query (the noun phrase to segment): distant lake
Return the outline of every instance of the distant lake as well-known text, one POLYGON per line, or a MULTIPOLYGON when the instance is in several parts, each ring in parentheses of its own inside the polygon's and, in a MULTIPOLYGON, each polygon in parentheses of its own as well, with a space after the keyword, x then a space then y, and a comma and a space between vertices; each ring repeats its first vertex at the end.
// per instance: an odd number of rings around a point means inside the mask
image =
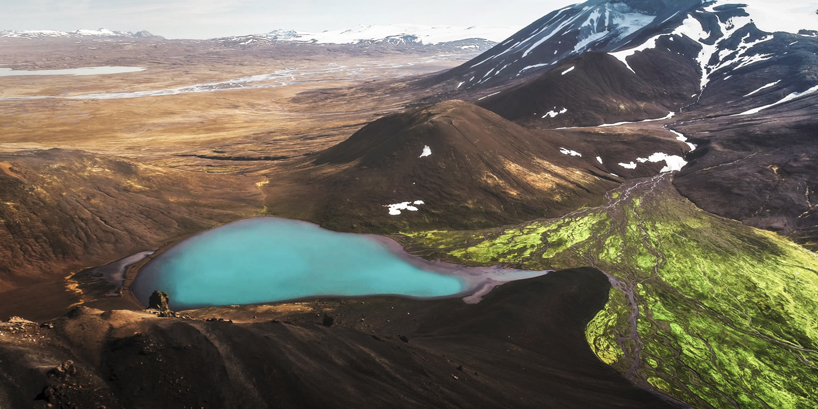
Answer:
POLYGON ((180 310, 214 306, 254 304, 306 298, 342 296, 393 295, 423 298, 431 298, 460 295, 468 291, 509 281, 542 275, 547 272, 538 272, 502 269, 498 267, 469 268, 428 261, 402 253, 399 245, 392 240, 376 236, 332 232, 310 223, 267 217, 238 221, 194 236, 174 246, 152 260, 140 270, 133 284, 133 292, 146 306, 150 294, 156 290, 168 292, 173 310, 180 310))
POLYGON ((58 75, 70 75, 81 76, 98 75, 115 74, 136 72, 145 71, 144 67, 128 67, 106 66, 100 67, 89 67, 69 69, 47 70, 14 70, 7 68, 0 68, 0 77, 11 76, 35 76, 58 75))

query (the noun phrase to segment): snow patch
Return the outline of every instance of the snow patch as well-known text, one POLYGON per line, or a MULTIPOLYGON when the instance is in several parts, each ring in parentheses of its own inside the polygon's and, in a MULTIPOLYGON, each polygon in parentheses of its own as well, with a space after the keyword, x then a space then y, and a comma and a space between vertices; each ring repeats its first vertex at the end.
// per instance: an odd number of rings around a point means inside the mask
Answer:
POLYGON ((765 85, 745 95, 744 96, 744 97, 748 97, 757 93, 763 90, 774 86, 781 82, 781 80, 778 80, 778 81, 771 83, 765 85))
POLYGON ((691 151, 696 150, 698 146, 694 144, 686 141, 689 139, 682 134, 682 133, 672 130, 668 129, 673 134, 677 135, 676 139, 682 142, 684 142, 690 147, 691 151))
POLYGON ((552 110, 546 113, 542 118, 553 118, 561 114, 568 112, 567 108, 562 108, 560 111, 556 111, 556 107, 552 110))
POLYGON ((481 100, 488 98, 492 96, 497 95, 501 93, 501 90, 500 92, 496 92, 482 97, 478 99, 478 101, 481 100))
POLYGON ((432 155, 432 152, 429 146, 427 145, 425 146, 424 147, 422 153, 419 158, 422 158, 427 157, 432 155))
POLYGON ((636 72, 632 68, 627 61, 627 58, 633 55, 637 52, 641 52, 648 49, 652 49, 656 47, 656 41, 663 35, 658 35, 649 39, 642 44, 636 47, 621 51, 613 52, 608 54, 623 62, 627 68, 634 73, 636 72))
POLYGON ((818 86, 816 86, 802 92, 795 92, 788 95, 782 99, 775 103, 760 107, 756 108, 743 112, 739 114, 731 115, 734 116, 749 115, 757 113, 761 111, 775 106, 780 105, 798 98, 804 96, 817 92, 818 92, 818 86))
POLYGON ((664 161, 666 165, 660 171, 660 173, 663 173, 676 171, 680 171, 687 163, 682 157, 675 155, 668 155, 664 153, 658 152, 653 154, 647 158, 636 158, 641 163, 645 163, 647 162, 656 163, 664 161))
MULTIPOLYGON (((564 21, 559 25, 555 27, 546 35, 541 38, 530 47, 523 53, 522 58, 526 57, 538 47, 547 41, 555 35, 561 32, 563 28, 564 28, 579 18, 583 13, 579 13, 574 16, 564 21)), ((552 27, 551 25, 546 25, 543 30, 552 27)), ((529 38, 529 40, 540 33, 542 30, 529 38)))
POLYGON ((618 126, 628 124, 639 123, 659 121, 669 119, 675 116, 675 112, 670 112, 667 116, 660 118, 641 120, 643 121, 629 122, 621 122, 609 124, 604 124, 597 126, 600 127, 605 127, 618 126))
POLYGON ((580 37, 578 43, 575 47, 573 53, 579 54, 585 51, 589 45, 607 38, 609 42, 615 42, 626 38, 635 32, 652 23, 656 18, 656 16, 648 15, 637 12, 625 4, 614 4, 613 3, 606 4, 602 10, 596 9, 588 18, 581 28, 581 32, 590 32, 584 37, 580 37), (596 31, 600 25, 605 28, 600 31, 596 31))
POLYGON ((575 151, 566 149, 567 148, 560 148, 560 152, 565 155, 568 155, 577 157, 581 157, 583 156, 579 153, 575 151))
POLYGON ((781 2, 772 2, 768 0, 721 0, 712 5, 710 9, 714 7, 729 4, 741 4, 746 5, 745 9, 760 30, 771 32, 781 31, 796 34, 802 29, 813 30, 818 29, 818 15, 816 15, 816 4, 814 0, 789 0, 781 2))
POLYGON ((600 164, 603 164, 603 161, 601 157, 599 156, 597 156, 596 159, 600 164))
POLYGON ((551 65, 554 63, 543 63, 541 64, 536 64, 524 67, 524 68, 520 70, 517 76, 519 76, 526 71, 532 69, 534 69, 551 65))
POLYGON ((416 206, 425 205, 424 201, 420 200, 417 200, 413 202, 408 201, 395 204, 385 205, 382 207, 387 207, 390 215, 394 216, 401 215, 401 211, 410 211, 415 212, 419 210, 416 206))
POLYGON ((575 69, 575 67, 573 66, 569 68, 561 73, 562 76, 563 74, 563 76, 569 73, 575 69))
MULTIPOLYGON (((637 158, 636 162, 643 163, 651 162, 652 163, 665 162, 665 166, 659 171, 662 173, 680 171, 687 163, 682 157, 675 155, 669 155, 658 151, 647 158, 637 158)), ((619 163, 620 166, 627 169, 636 169, 637 165, 633 160, 629 163, 619 163)))

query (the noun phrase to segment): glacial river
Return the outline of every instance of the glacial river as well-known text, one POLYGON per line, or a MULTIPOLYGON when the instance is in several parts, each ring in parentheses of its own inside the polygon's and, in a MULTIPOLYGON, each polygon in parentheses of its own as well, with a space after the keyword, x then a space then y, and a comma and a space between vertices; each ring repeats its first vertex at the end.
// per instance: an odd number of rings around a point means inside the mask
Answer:
POLYGON ((169 293, 172 308, 176 310, 239 304, 254 304, 306 298, 340 296, 394 295, 421 298, 433 298, 453 296, 466 296, 466 301, 476 302, 493 287, 504 282, 540 276, 548 272, 504 269, 499 267, 470 268, 437 262, 431 262, 404 253, 396 242, 382 237, 332 232, 310 223, 273 218, 255 218, 232 223, 194 236, 172 247, 152 260, 141 269, 132 286, 134 294, 145 305, 152 291, 159 290, 169 293))

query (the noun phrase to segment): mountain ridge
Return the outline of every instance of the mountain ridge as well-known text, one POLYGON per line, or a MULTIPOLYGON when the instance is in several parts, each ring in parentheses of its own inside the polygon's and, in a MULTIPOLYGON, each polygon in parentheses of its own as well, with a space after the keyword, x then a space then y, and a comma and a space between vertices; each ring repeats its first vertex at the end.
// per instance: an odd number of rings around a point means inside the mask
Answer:
POLYGON ((0 30, 0 37, 11 38, 79 38, 96 37, 105 38, 109 37, 118 38, 163 38, 144 30, 136 32, 124 31, 114 31, 103 28, 94 30, 84 29, 80 29, 72 31, 42 30, 23 30, 19 31, 11 30, 0 30))
POLYGON ((592 0, 553 11, 467 63, 427 80, 427 84, 446 83, 457 92, 484 90, 539 75, 587 51, 616 53, 643 45, 655 37, 677 32, 691 16, 698 20, 705 31, 711 32, 711 38, 703 39, 708 45, 719 36, 711 28, 723 29, 716 16, 744 17, 743 21, 735 21, 739 28, 751 22, 759 26, 766 33, 785 32, 801 37, 814 37, 818 28, 818 17, 813 10, 805 17, 798 11, 808 7, 806 1, 797 1, 800 6, 795 12, 788 10, 772 13, 776 18, 766 17, 771 7, 757 0, 742 2, 731 0, 687 0, 676 2, 661 0, 592 0))

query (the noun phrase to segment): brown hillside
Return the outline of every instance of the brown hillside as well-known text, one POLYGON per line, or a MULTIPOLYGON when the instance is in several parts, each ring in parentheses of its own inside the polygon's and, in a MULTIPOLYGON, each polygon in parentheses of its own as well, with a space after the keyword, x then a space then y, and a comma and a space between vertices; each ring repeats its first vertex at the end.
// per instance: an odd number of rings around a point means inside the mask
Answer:
POLYGON ((555 143, 552 135, 532 132, 477 106, 461 101, 449 101, 385 117, 364 127, 345 141, 321 153, 299 177, 308 179, 317 187, 308 190, 309 197, 296 210, 273 194, 268 195, 271 212, 295 213, 310 203, 315 208, 309 217, 330 228, 342 230, 389 231, 418 227, 470 228, 504 224, 539 217, 559 216, 579 207, 593 203, 617 183, 608 173, 597 168, 593 158, 572 156, 560 151, 571 146, 555 143), (408 202, 418 211, 402 211, 400 215, 390 215, 387 205, 408 202), (421 158, 426 146, 432 153, 421 158), (423 201, 423 205, 414 205, 414 201, 423 201))

